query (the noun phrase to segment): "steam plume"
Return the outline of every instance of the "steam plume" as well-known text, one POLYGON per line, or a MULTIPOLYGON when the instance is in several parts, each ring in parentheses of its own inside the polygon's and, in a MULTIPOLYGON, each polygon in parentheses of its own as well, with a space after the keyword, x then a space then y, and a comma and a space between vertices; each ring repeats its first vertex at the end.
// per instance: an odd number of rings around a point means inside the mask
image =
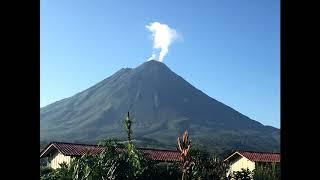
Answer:
POLYGON ((160 49, 159 57, 158 59, 161 63, 168 52, 169 48, 169 47, 173 41, 175 41, 178 35, 177 34, 176 30, 169 27, 168 25, 159 23, 160 22, 153 22, 148 25, 145 26, 148 30, 152 32, 153 42, 153 51, 152 56, 147 60, 150 60, 155 59, 157 55, 156 50, 159 49, 160 49))

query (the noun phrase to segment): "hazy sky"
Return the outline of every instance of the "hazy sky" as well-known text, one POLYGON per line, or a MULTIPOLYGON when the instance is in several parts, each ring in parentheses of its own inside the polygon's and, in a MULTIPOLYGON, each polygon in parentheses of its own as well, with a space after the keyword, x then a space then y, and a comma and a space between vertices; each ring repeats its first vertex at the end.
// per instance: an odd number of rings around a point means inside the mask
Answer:
POLYGON ((280 0, 201 0, 193 1, 179 0, 163 0, 159 1, 145 0, 49 0, 41 0, 41 28, 40 51, 41 63, 40 108, 59 100, 73 95, 88 88, 109 76, 121 68, 126 67, 135 67, 149 59, 153 53, 152 32, 146 26, 153 22, 165 24, 174 29, 179 36, 169 47, 163 62, 172 70, 203 92, 255 120, 267 125, 271 125, 279 128, 280 124, 280 0))

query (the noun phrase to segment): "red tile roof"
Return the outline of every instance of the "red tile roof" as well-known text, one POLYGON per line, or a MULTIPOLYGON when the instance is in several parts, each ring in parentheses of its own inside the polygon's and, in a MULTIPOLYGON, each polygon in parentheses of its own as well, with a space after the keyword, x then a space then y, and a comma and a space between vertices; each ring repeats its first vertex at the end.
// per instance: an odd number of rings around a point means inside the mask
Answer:
POLYGON ((165 150, 153 149, 139 148, 145 155, 148 159, 149 158, 153 160, 162 161, 179 161, 180 153, 178 151, 172 150, 165 150))
POLYGON ((67 156, 79 156, 83 155, 87 152, 91 154, 97 154, 101 153, 104 149, 103 147, 100 147, 96 145, 77 144, 63 143, 54 143, 54 146, 63 154, 67 156))
MULTIPOLYGON (((81 156, 85 154, 87 152, 95 155, 101 153, 104 149, 104 147, 96 145, 82 144, 69 143, 61 142, 51 142, 40 154, 40 158, 45 157, 53 151, 51 150, 57 150, 64 155, 69 156, 81 156)), ((151 149, 145 148, 137 148, 142 151, 141 152, 145 154, 146 157, 152 159, 152 160, 163 161, 178 161, 180 155, 178 151, 172 150, 151 149)), ((122 149, 118 148, 117 147, 117 151, 122 151, 122 149)))
POLYGON ((245 151, 238 150, 237 150, 229 156, 223 161, 225 161, 229 159, 236 154, 240 155, 241 156, 245 157, 250 160, 254 162, 280 162, 280 153, 264 152, 245 151))

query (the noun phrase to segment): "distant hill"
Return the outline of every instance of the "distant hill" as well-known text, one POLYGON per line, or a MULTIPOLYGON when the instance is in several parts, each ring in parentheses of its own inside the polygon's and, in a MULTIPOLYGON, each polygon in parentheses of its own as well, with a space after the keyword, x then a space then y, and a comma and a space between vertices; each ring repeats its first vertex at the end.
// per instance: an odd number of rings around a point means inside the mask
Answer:
POLYGON ((93 143, 106 137, 112 137, 125 138, 123 123, 124 118, 128 110, 134 117, 133 131, 137 144, 170 148, 175 148, 177 138, 186 128, 189 132, 194 145, 213 151, 220 152, 236 148, 243 149, 265 151, 279 151, 280 143, 280 130, 270 126, 266 126, 242 114, 222 103, 210 97, 190 84, 172 71, 163 63, 151 60, 135 68, 124 68, 90 88, 73 96, 51 104, 40 109, 40 132, 42 141, 52 141, 50 140, 77 142, 86 142, 93 143))

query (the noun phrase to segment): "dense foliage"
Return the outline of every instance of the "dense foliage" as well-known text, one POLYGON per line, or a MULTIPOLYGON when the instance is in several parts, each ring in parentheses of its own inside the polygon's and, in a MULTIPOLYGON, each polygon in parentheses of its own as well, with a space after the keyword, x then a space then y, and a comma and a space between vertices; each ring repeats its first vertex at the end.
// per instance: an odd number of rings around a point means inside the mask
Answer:
POLYGON ((205 151, 197 149, 190 151, 194 164, 195 164, 192 170, 192 179, 215 180, 223 180, 227 179, 226 175, 229 168, 229 166, 225 163, 220 158, 205 151))
POLYGON ((256 166, 254 171, 252 172, 254 173, 253 178, 256 180, 280 180, 280 164, 277 164, 274 163, 270 164, 264 164, 258 165, 256 166))
POLYGON ((280 180, 280 164, 277 164, 274 163, 270 164, 258 164, 256 165, 254 170, 252 171, 251 171, 248 169, 242 169, 241 171, 233 172, 229 177, 230 180, 254 180, 280 180))

